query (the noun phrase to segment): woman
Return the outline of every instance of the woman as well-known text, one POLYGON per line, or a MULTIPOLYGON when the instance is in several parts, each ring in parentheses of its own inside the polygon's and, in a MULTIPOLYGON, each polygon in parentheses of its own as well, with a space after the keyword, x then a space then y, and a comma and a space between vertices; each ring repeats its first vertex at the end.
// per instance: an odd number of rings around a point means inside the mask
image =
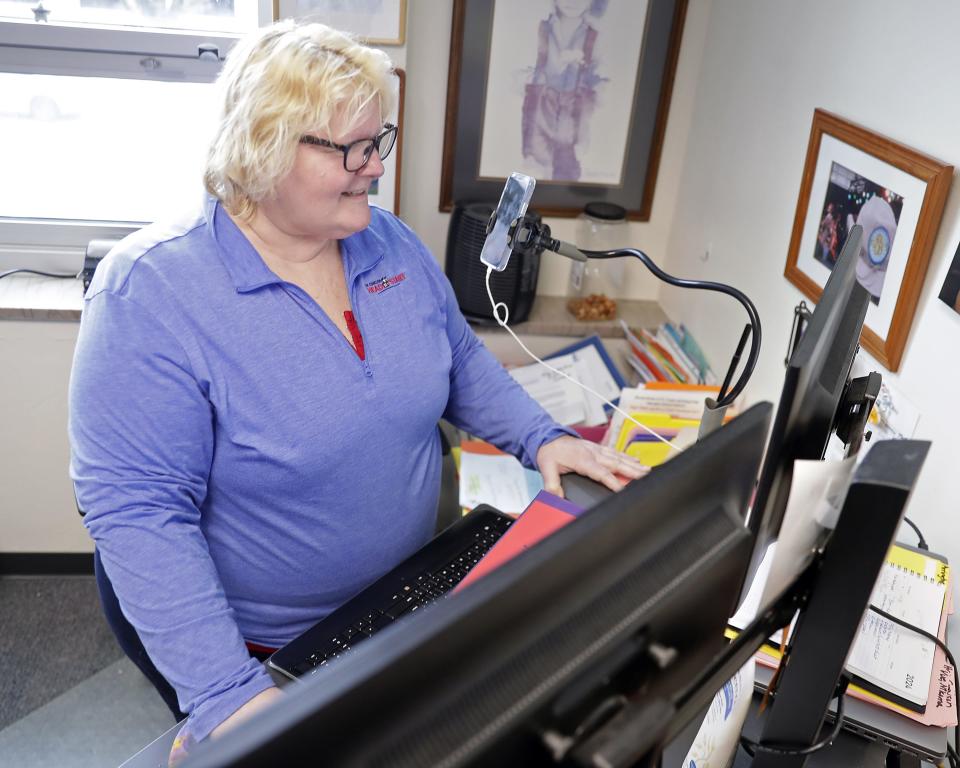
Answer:
POLYGON ((635 477, 640 467, 569 435, 514 383, 475 337, 457 308, 450 286, 421 241, 394 216, 368 205, 367 193, 394 141, 394 128, 382 120, 393 108, 388 57, 322 25, 280 23, 236 44, 222 72, 223 116, 208 156, 205 181, 209 195, 201 213, 172 224, 152 225, 124 240, 101 265, 87 294, 71 383, 71 470, 85 524, 96 543, 98 576, 108 618, 125 650, 152 679, 174 711, 190 715, 179 745, 220 733, 279 695, 259 660, 303 631, 427 542, 434 527, 440 468, 438 419, 445 418, 541 468, 548 489, 559 490, 559 474, 574 469, 618 489, 612 470, 635 477))

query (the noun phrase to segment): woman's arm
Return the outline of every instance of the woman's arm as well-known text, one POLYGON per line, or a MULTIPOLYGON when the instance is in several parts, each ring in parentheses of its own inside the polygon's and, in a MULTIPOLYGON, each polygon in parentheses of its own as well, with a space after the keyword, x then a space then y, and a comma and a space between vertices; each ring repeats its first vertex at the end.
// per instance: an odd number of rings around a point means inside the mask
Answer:
POLYGON ((225 596, 200 525, 200 508, 205 498, 214 448, 214 412, 180 342, 161 320, 119 291, 98 291, 86 301, 70 385, 71 472, 84 522, 96 544, 125 616, 132 623, 156 667, 177 691, 181 709, 189 715, 193 735, 198 741, 250 699, 273 685, 263 666, 249 656, 225 596))

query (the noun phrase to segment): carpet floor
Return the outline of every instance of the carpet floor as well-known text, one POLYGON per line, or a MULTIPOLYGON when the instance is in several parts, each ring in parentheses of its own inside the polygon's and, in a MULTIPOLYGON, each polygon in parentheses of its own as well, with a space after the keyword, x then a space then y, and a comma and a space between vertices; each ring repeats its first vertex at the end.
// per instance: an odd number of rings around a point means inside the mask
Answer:
POLYGON ((123 655, 102 615, 95 579, 91 576, 0 576, 0 730, 30 713, 120 659, 123 655))

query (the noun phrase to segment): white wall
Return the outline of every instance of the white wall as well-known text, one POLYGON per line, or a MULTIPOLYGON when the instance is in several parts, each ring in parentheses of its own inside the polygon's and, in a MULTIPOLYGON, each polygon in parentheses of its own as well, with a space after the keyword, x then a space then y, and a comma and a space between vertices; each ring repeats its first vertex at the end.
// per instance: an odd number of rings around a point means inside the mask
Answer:
POLYGON ((93 551, 78 514, 68 473, 69 451, 66 433, 67 385, 78 328, 78 323, 33 321, 0 321, 0 552, 74 552, 93 551))
MULTIPOLYGON (((960 24, 960 6, 951 0, 933 0, 920 4, 883 0, 807 0, 722 0, 709 10, 690 130, 669 243, 669 267, 676 273, 726 280, 739 286, 755 301, 763 323, 764 343, 760 365, 748 390, 749 400, 776 399, 782 382, 784 356, 794 306, 803 296, 783 275, 814 108, 824 108, 955 166, 960 166, 960 88, 956 76, 960 63, 954 35, 960 24)), ((954 526, 960 419, 952 395, 960 378, 960 363, 952 352, 960 345, 960 318, 936 298, 960 236, 960 196, 954 187, 949 197, 900 370, 892 375, 873 360, 872 365, 923 412, 916 437, 934 441, 908 514, 922 529, 930 545, 960 564, 960 534, 954 526)), ((660 295, 669 312, 689 323, 716 363, 728 359, 745 320, 721 298, 706 300, 669 289, 660 295)), ((700 12, 704 0, 691 0, 700 12)), ((905 528, 903 539, 914 541, 905 528)))

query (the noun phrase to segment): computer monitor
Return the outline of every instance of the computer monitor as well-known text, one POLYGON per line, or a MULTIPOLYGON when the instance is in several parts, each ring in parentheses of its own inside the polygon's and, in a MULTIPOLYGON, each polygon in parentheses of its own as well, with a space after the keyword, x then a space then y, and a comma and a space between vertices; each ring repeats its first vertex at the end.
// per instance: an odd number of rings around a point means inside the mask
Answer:
MULTIPOLYGON (((639 713, 641 738, 626 737, 630 748, 640 750, 678 732, 675 698, 684 693, 683 712, 689 711, 689 687, 724 650, 723 632, 749 559, 751 539, 742 522, 760 463, 772 405, 761 403, 475 583, 375 635, 309 681, 287 687, 288 697, 215 742, 201 745, 185 766, 242 766, 298 764, 309 761, 338 766, 528 765, 553 764, 556 755, 594 746, 581 744, 588 737, 601 738, 628 713, 639 713)), ((706 707, 715 690, 704 690, 699 704, 706 707)))
POLYGON ((749 572, 754 572, 767 546, 779 533, 791 486, 794 460, 821 460, 836 424, 837 413, 850 375, 869 301, 869 294, 857 280, 856 269, 863 233, 861 226, 854 226, 851 230, 802 337, 788 363, 782 391, 747 526, 757 539, 749 572))

